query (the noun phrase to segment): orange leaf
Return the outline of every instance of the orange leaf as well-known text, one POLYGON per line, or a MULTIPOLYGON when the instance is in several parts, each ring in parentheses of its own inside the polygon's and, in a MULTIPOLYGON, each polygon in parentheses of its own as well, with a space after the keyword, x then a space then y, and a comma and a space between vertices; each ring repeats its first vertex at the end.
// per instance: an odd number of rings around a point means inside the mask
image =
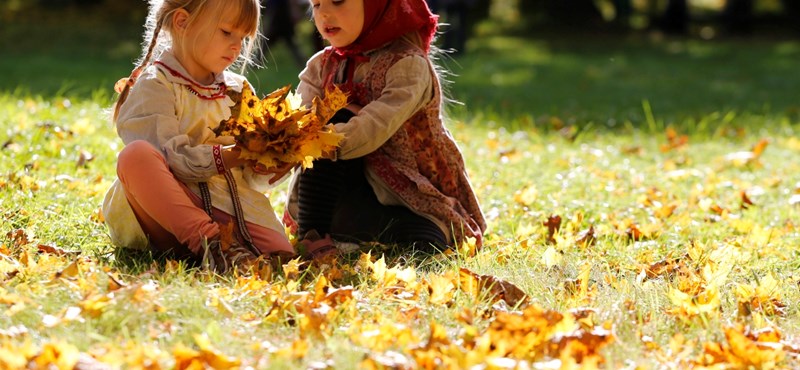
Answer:
POLYGON ((484 294, 494 301, 503 300, 510 306, 514 307, 518 305, 527 306, 529 303, 529 298, 525 292, 511 283, 491 275, 479 275, 465 268, 460 268, 459 273, 460 288, 473 297, 478 299, 484 294))

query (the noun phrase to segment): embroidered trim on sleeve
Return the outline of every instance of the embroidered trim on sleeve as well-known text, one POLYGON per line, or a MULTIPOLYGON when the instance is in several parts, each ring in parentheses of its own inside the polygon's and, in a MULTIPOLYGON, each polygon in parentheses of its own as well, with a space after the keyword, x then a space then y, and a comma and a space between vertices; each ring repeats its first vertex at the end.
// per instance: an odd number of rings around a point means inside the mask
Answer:
POLYGON ((225 168, 222 153, 221 145, 214 145, 212 150, 214 159, 214 162, 216 166, 218 173, 221 174, 225 173, 225 168))

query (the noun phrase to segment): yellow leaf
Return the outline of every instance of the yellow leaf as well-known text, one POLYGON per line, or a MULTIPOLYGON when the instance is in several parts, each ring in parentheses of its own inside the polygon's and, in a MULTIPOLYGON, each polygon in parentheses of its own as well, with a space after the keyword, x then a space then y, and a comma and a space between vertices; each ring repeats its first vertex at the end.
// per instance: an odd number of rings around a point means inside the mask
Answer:
POLYGON ((289 86, 278 89, 260 100, 254 96, 249 85, 244 85, 240 100, 231 108, 231 117, 221 122, 214 132, 217 136, 233 136, 238 147, 242 149, 241 158, 254 160, 268 168, 277 167, 286 164, 300 164, 304 167, 310 167, 314 159, 322 157, 325 153, 334 151, 344 136, 334 131, 333 126, 326 124, 336 111, 345 107, 347 103, 347 96, 337 88, 327 91, 324 98, 317 97, 313 100, 311 109, 299 106, 299 98, 289 92, 289 86))
POLYGON ((429 296, 429 303, 435 306, 444 305, 451 305, 455 288, 454 278, 449 271, 446 275, 430 275, 427 280, 427 285, 429 296))
POLYGON ((541 261, 547 268, 551 268, 561 263, 563 257, 553 246, 549 246, 545 251, 542 256, 541 261))
POLYGON ((211 344, 209 338, 205 335, 196 334, 193 338, 199 350, 195 350, 179 343, 173 350, 173 354, 175 361, 175 368, 184 370, 189 369, 205 369, 209 368, 216 369, 236 369, 240 367, 241 361, 223 354, 216 350, 211 344))
POLYGON ((530 302, 526 293, 512 283, 491 275, 479 275, 465 268, 459 268, 459 274, 460 288, 475 298, 487 297, 494 301, 502 300, 510 306, 514 307, 518 305, 526 305, 530 302))
POLYGON ((79 272, 78 259, 77 259, 70 263, 67 267, 60 271, 55 273, 54 279, 66 278, 68 279, 72 278, 76 278, 79 272))
POLYGON ((73 369, 78 361, 80 356, 80 353, 77 348, 72 345, 63 343, 46 343, 42 348, 39 354, 30 361, 35 365, 35 368, 44 369, 50 368, 63 369, 73 369))
POLYGON ((81 307, 82 311, 87 313, 91 317, 96 318, 100 316, 110 304, 114 303, 113 298, 113 292, 108 294, 98 295, 91 296, 78 303, 80 307, 81 307))

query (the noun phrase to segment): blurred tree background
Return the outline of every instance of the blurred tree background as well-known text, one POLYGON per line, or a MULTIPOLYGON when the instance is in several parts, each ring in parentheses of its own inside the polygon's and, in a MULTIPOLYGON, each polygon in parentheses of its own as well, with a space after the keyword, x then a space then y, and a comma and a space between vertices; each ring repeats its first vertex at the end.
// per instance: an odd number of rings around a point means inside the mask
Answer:
MULTIPOLYGON (((676 34, 695 35, 706 38, 729 34, 745 34, 762 33, 779 34, 800 31, 800 1, 796 0, 474 0, 460 1, 469 4, 468 23, 472 34, 483 23, 500 20, 502 31, 530 31, 540 29, 567 29, 575 32, 604 30, 615 31, 660 31, 676 34)), ((0 18, 5 22, 16 20, 37 20, 49 13, 55 16, 80 12, 116 22, 138 25, 146 10, 146 0, 3 0, 0 4, 0 18)), ((444 3, 460 0, 437 0, 444 3)))
MULTIPOLYGON (((461 52, 442 59, 455 81, 452 95, 474 111, 509 118, 528 117, 539 122, 544 115, 564 115, 584 122, 598 121, 610 127, 625 121, 642 122, 642 101, 655 103, 659 114, 669 117, 691 117, 729 109, 750 109, 762 112, 797 110, 796 64, 800 49, 800 0, 427 0, 445 9, 445 3, 457 2, 467 7, 465 17, 442 13, 445 34, 439 41, 446 49, 447 33, 453 34, 457 24, 466 25, 467 41, 461 52)), ((0 0, 0 92, 10 92, 88 97, 99 94, 111 99, 114 81, 129 74, 141 51, 142 26, 147 10, 146 0, 0 0)), ((247 72, 258 92, 296 82, 300 67, 280 42, 268 42, 261 68, 247 72)), ((309 57, 316 49, 312 22, 300 21, 296 34, 303 54, 309 57)))

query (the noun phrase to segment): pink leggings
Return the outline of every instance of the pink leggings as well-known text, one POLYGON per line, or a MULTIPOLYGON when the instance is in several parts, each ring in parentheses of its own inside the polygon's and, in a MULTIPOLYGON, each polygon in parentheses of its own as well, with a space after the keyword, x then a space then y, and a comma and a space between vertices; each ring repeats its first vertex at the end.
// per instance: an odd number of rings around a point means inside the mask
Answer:
MULTIPOLYGON (((149 237, 151 247, 157 252, 171 254, 178 258, 194 258, 201 252, 203 239, 216 237, 220 231, 220 225, 235 222, 235 217, 214 207, 212 218, 202 209, 202 200, 172 174, 163 154, 146 141, 134 141, 125 146, 119 155, 117 167, 117 174, 125 190, 126 197, 145 233, 149 237)), ((253 240, 254 245, 265 255, 277 252, 295 252, 285 235, 269 228, 246 222, 246 226, 253 240)))

